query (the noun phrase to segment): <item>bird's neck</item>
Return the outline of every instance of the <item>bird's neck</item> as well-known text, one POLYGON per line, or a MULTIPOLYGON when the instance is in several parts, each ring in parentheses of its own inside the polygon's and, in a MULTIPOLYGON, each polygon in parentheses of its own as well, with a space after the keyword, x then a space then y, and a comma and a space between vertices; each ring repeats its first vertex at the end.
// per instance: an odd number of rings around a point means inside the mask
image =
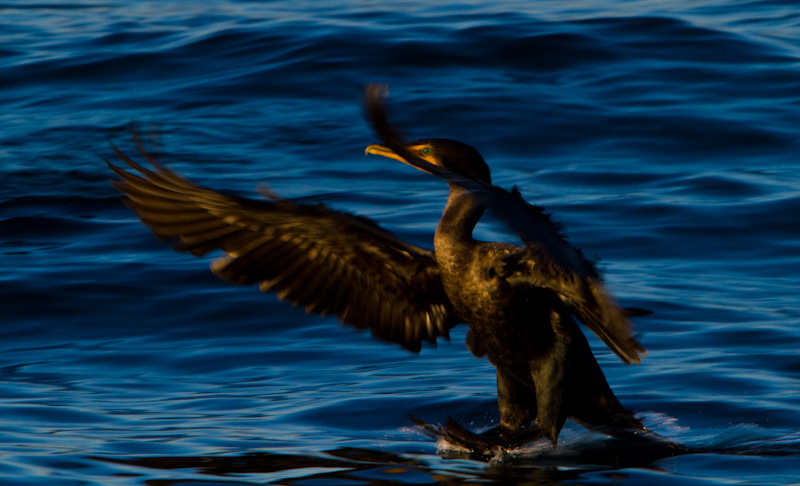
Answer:
POLYGON ((448 200, 435 234, 434 243, 437 255, 442 256, 455 253, 464 254, 465 250, 475 244, 472 234, 477 223, 483 214, 484 210, 479 204, 474 194, 452 183, 448 200))

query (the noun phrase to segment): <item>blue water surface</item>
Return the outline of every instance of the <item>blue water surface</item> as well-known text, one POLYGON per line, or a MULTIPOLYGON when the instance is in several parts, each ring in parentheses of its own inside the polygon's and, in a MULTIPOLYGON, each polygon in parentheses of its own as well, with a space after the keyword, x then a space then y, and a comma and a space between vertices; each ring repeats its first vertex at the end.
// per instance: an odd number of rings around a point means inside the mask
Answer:
MULTIPOLYGON (((79 1, 44 3, 13 1, 0 4, 0 483, 6 485, 301 485, 474 483, 599 484, 799 484, 800 476, 800 14, 795 2, 772 0, 654 2, 645 0, 464 2, 339 2, 287 1, 143 2, 79 1), (290 197, 368 216, 406 240, 428 248, 448 190, 441 181, 388 159, 362 156, 365 146, 376 141, 359 104, 368 81, 390 85, 392 119, 412 138, 443 136, 471 143, 486 156, 498 186, 518 186, 529 201, 546 206, 565 227, 573 243, 598 260, 609 286, 622 303, 655 311, 636 325, 649 354, 641 366, 626 366, 591 335, 596 355, 619 399, 659 434, 700 451, 663 460, 614 444, 569 422, 555 451, 543 443, 488 462, 471 459, 418 433, 406 415, 441 424, 448 415, 478 432, 497 424, 495 380, 491 364, 473 358, 463 345, 465 328, 417 355, 285 304, 252 288, 227 285, 208 272, 209 260, 176 253, 154 238, 119 201, 103 158, 114 158, 108 141, 133 154, 130 130, 134 122, 164 163, 206 186, 254 197, 259 183, 290 197)), ((514 240, 501 225, 487 220, 477 231, 481 238, 514 240)))

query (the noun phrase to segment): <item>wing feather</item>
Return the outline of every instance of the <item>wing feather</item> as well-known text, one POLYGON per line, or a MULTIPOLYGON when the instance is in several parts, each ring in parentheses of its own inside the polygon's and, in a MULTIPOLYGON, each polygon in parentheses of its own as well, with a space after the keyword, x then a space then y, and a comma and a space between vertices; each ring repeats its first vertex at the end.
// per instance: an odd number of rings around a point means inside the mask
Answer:
POLYGON ((332 210, 322 205, 301 204, 286 200, 255 200, 224 194, 198 185, 165 168, 139 144, 139 151, 152 169, 136 162, 115 147, 114 152, 131 170, 107 163, 119 179, 112 181, 113 186, 125 195, 124 202, 159 239, 171 243, 175 249, 199 256, 221 249, 226 255, 211 262, 211 271, 223 279, 239 284, 258 284, 262 291, 276 293, 279 297, 314 313, 336 315, 342 321, 357 328, 369 328, 376 337, 400 344, 413 352, 419 351, 423 340, 435 343, 437 337, 447 338, 449 329, 458 322, 443 289, 437 265, 432 252, 401 241, 368 219, 332 210))

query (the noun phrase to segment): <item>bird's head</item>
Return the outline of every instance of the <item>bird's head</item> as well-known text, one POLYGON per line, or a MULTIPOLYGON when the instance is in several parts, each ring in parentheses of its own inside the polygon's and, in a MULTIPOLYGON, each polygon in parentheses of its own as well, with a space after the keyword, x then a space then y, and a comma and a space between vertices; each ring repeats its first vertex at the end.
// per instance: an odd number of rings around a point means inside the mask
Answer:
MULTIPOLYGON (((418 140, 409 144, 405 148, 412 154, 430 163, 471 179, 486 183, 491 185, 491 178, 490 169, 479 152, 474 148, 468 145, 454 140, 439 138, 431 138, 418 140)), ((366 154, 382 155, 414 166, 387 146, 376 144, 372 144, 365 149, 366 154)))

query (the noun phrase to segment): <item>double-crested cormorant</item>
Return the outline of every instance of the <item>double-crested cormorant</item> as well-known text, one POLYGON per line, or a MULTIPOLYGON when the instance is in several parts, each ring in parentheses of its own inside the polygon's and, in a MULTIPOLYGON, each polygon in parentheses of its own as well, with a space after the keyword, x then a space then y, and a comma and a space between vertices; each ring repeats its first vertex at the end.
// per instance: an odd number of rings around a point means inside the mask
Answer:
MULTIPOLYGON (((379 97, 373 87, 367 103, 373 122, 385 145, 370 145, 366 152, 397 159, 449 180, 450 195, 434 239, 435 253, 402 241, 368 219, 336 211, 321 205, 300 204, 270 195, 271 200, 255 200, 224 194, 198 185, 165 168, 139 144, 140 153, 155 169, 141 166, 114 147, 115 154, 139 174, 108 165, 121 179, 113 182, 127 204, 158 238, 170 242, 175 249, 201 255, 218 249, 227 254, 213 262, 210 269, 222 279, 239 284, 253 284, 311 312, 336 315, 341 321, 359 328, 370 328, 375 336, 419 352, 422 342, 448 336, 448 330, 461 321, 468 325, 467 346, 476 357, 487 356, 496 367, 501 424, 491 434, 495 445, 523 431, 548 437, 554 444, 566 418, 572 417, 585 426, 613 435, 633 435, 645 429, 632 413, 622 407, 608 385, 573 315, 590 328, 626 363, 638 363, 645 349, 633 338, 627 314, 608 296, 593 265, 568 243, 540 208, 526 204, 516 192, 508 192, 491 185, 490 170, 479 153, 467 144, 445 139, 427 139, 403 145, 386 124, 379 97), (472 232, 486 207, 502 217, 522 239, 525 246, 474 241, 472 232)), ((471 438, 454 426, 442 432, 470 445, 471 438)))
MULTIPOLYGON (((616 400, 591 352, 588 343, 572 318, 573 314, 593 330, 627 363, 639 363, 643 349, 631 336, 624 312, 613 303, 603 289, 592 265, 562 240, 564 252, 583 273, 573 272, 566 262, 557 261, 540 248, 474 240, 471 233, 485 210, 471 190, 451 182, 448 201, 434 236, 434 252, 445 291, 457 316, 468 324, 467 346, 475 357, 485 356, 496 366, 502 429, 509 432, 525 427, 535 418, 543 433, 554 442, 566 418, 571 416, 592 428, 616 424, 625 430, 641 426, 616 400)), ((407 151, 435 165, 490 185, 489 170, 480 154, 470 146, 448 139, 423 139, 405 146, 407 151)), ((388 147, 376 144, 367 147, 367 153, 405 160, 388 147)))

